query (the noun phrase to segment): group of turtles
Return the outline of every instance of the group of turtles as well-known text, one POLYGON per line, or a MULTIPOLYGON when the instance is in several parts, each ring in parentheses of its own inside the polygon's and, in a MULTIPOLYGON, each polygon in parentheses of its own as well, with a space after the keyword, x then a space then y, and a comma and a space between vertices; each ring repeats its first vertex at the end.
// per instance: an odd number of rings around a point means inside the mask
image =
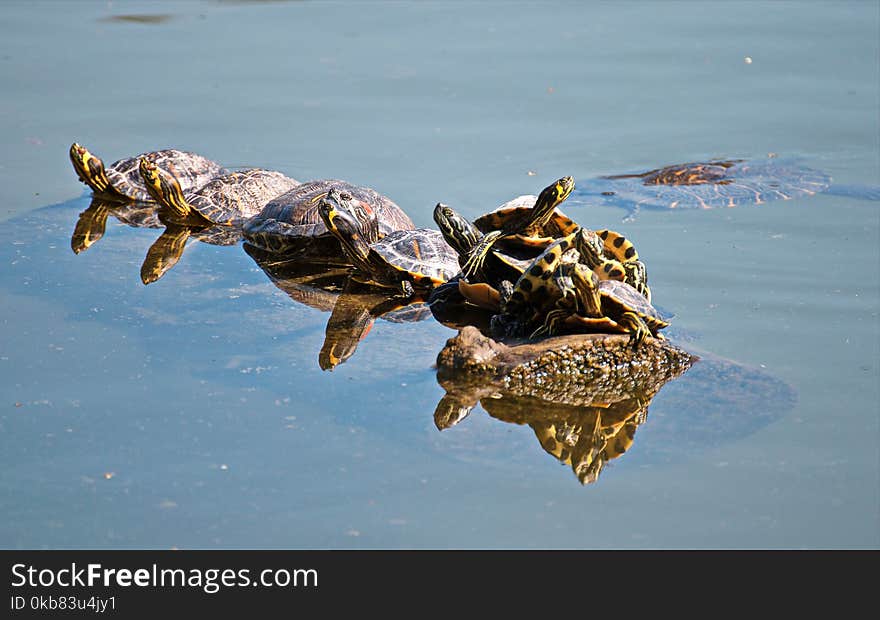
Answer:
MULTIPOLYGON (((393 201, 374 190, 334 178, 300 182, 279 172, 260 168, 229 170, 198 154, 172 149, 144 153, 106 165, 86 148, 74 142, 68 153, 78 177, 108 204, 144 204, 142 212, 151 214, 166 230, 150 250, 141 275, 145 283, 155 280, 180 258, 188 238, 230 244, 242 237, 248 246, 288 259, 347 267, 351 280, 406 300, 426 300, 438 318, 454 310, 470 309, 485 313, 494 338, 529 338, 573 332, 612 332, 629 334, 635 346, 669 324, 652 305, 646 268, 632 243, 616 231, 587 229, 562 212, 559 206, 575 190, 573 177, 559 178, 535 196, 520 196, 472 221, 440 202, 432 212, 438 229, 416 228, 408 215, 393 201)), ((73 248, 84 247, 96 236, 89 231, 103 228, 81 217, 73 248)))

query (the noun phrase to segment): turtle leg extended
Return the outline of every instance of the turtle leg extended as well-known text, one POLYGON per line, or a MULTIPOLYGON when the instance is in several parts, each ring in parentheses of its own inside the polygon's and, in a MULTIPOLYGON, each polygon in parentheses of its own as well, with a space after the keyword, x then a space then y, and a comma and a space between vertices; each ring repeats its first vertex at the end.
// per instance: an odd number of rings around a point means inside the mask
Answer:
POLYGON ((650 335, 650 331, 645 323, 635 312, 628 311, 623 313, 617 322, 625 328, 629 334, 634 348, 638 348, 648 335, 650 335))

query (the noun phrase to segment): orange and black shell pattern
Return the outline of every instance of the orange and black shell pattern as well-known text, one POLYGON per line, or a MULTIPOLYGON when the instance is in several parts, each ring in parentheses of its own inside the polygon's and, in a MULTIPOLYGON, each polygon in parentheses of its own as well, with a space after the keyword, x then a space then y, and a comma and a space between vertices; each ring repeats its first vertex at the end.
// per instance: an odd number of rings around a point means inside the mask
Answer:
POLYGON ((543 322, 543 316, 554 305, 561 294, 558 286, 554 281, 556 270, 570 250, 574 248, 576 235, 583 235, 588 238, 590 232, 580 228, 578 232, 568 235, 551 243, 529 266, 515 283, 512 292, 502 300, 501 313, 522 322, 524 326, 534 321, 543 322))
POLYGON ((143 157, 175 175, 184 192, 193 191, 203 186, 216 177, 229 172, 219 164, 199 154, 173 149, 166 149, 144 153, 128 158, 121 159, 105 167, 102 160, 75 142, 70 148, 69 155, 73 166, 80 180, 94 191, 98 195, 119 201, 129 201, 152 202, 153 198, 148 192, 139 171, 139 162, 143 157))
POLYGON ((378 273, 370 274, 375 279, 390 282, 411 281, 415 289, 429 290, 448 281, 459 272, 458 254, 445 240, 440 232, 432 229, 419 228, 411 230, 393 232, 370 246, 370 262, 378 273))
MULTIPOLYGON (((573 219, 569 217, 557 207, 549 220, 536 235, 529 235, 519 234, 501 239, 495 244, 500 248, 517 247, 527 246, 540 249, 544 248, 555 239, 568 235, 575 231, 579 226, 573 219)), ((518 220, 527 217, 537 200, 537 196, 531 195, 524 195, 507 202, 495 210, 479 217, 474 221, 474 225, 483 233, 501 230, 511 221, 518 220)))
POLYGON ((319 215, 318 206, 331 189, 349 194, 360 203, 360 209, 353 209, 352 214, 358 219, 365 230, 369 229, 368 218, 374 218, 378 225, 378 239, 397 230, 410 230, 414 228, 414 224, 407 214, 393 201, 371 188, 356 185, 337 179, 323 179, 305 182, 267 202, 260 211, 244 224, 244 235, 247 243, 269 252, 282 253, 300 249, 312 244, 318 239, 326 239, 324 252, 328 257, 339 254, 339 248, 319 215))

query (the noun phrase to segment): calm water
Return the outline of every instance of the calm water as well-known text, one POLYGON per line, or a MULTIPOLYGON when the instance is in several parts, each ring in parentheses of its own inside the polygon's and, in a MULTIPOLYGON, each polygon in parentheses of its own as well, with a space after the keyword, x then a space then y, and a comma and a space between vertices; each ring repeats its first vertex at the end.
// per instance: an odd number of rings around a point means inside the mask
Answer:
POLYGON ((12 2, 0 7, 0 219, 6 234, 0 248, 0 546, 5 548, 128 547, 410 548, 760 548, 880 546, 880 320, 880 202, 828 195, 713 211, 643 211, 630 223, 621 209, 570 199, 567 212, 587 225, 617 228, 633 239, 649 267, 656 301, 671 312, 682 344, 705 355, 705 361, 660 391, 631 448, 586 486, 540 446, 531 428, 498 420, 479 407, 457 426, 438 432, 432 414, 443 393, 431 364, 453 331, 430 319, 408 323, 378 320, 353 357, 329 373, 317 366, 328 313, 291 300, 241 248, 192 243, 175 269, 146 288, 139 280, 140 263, 159 231, 109 222, 105 237, 80 256, 70 251, 70 233, 90 199, 66 159, 70 142, 80 141, 109 161, 167 145, 197 151, 225 164, 276 167, 300 180, 333 176, 372 186, 401 204, 418 225, 431 225, 431 208, 441 199, 472 217, 518 194, 533 193, 564 173, 582 179, 716 156, 792 155, 848 184, 880 184, 880 9, 876 2, 827 3, 532 4, 239 2, 12 2), (742 374, 712 374, 723 359, 742 374))

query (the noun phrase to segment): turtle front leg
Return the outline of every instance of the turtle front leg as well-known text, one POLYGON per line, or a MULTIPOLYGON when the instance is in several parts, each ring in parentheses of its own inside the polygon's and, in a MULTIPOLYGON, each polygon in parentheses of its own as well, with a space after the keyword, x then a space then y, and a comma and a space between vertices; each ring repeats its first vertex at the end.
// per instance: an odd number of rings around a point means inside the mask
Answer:
POLYGON ((502 231, 492 231, 484 236, 471 252, 466 262, 462 267, 462 274, 467 278, 472 278, 482 270, 487 255, 493 245, 502 235, 502 231))
POLYGON ((618 321, 630 334, 630 339, 633 343, 633 348, 637 349, 651 332, 643 320, 635 312, 624 312, 618 321))
POLYGON ((530 338, 535 339, 544 336, 552 336, 558 334, 560 324, 572 314, 571 310, 567 308, 555 308, 547 313, 544 323, 531 334, 530 338))
POLYGON ((412 282, 405 279, 400 282, 400 289, 403 297, 408 298, 412 297, 415 293, 415 289, 412 282))

